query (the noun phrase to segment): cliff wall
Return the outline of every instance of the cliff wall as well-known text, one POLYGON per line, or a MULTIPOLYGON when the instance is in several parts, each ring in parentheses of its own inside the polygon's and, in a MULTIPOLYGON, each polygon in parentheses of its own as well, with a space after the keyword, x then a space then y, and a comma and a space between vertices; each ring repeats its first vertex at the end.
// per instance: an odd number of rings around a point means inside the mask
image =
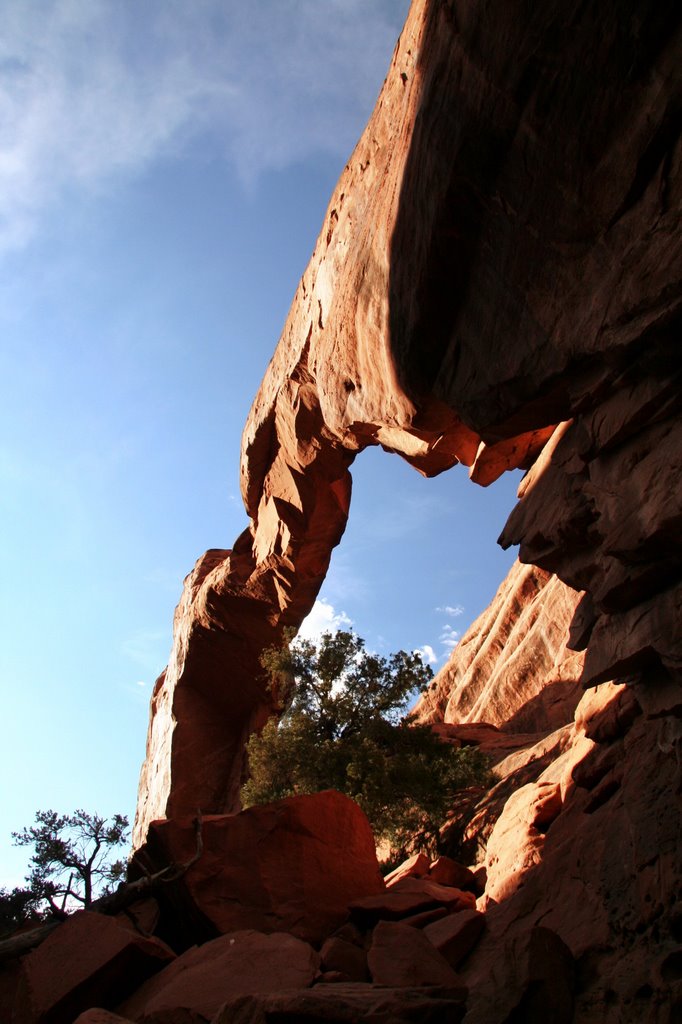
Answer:
MULTIPOLYGON (((258 658, 287 625, 298 625, 312 605, 349 514, 351 461, 365 446, 380 444, 430 476, 463 461, 475 482, 486 485, 510 467, 531 467, 501 542, 520 545, 520 557, 584 594, 573 616, 570 644, 585 653, 583 685, 644 673, 652 692, 681 673, 679 364, 682 178, 679 137, 682 89, 679 11, 644 0, 581 6, 558 0, 533 8, 514 0, 414 0, 374 112, 332 196, 319 239, 245 427, 242 456, 242 491, 250 523, 231 551, 210 551, 189 576, 176 614, 173 651, 154 692, 135 834, 139 846, 153 818, 236 808, 244 739, 269 713, 258 658)), ((481 687, 481 710, 493 698, 481 687)))

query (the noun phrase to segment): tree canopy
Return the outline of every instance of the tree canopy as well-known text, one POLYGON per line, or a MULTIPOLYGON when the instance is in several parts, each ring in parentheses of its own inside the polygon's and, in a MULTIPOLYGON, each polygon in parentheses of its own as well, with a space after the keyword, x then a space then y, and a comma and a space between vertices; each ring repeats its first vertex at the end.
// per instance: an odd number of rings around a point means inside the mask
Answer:
POLYGON ((396 851, 417 843, 437 850, 440 830, 456 794, 465 787, 484 783, 488 773, 487 761, 473 748, 458 749, 440 740, 429 726, 415 724, 407 714, 407 705, 429 682, 433 674, 417 654, 400 651, 387 658, 366 651, 364 641, 353 632, 324 633, 317 645, 301 639, 267 651, 263 659, 279 715, 268 722, 260 734, 252 736, 247 747, 250 777, 242 789, 242 803, 247 806, 297 794, 335 788, 356 800, 367 814, 377 839, 388 841, 396 851))
POLYGON ((125 872, 125 861, 113 859, 114 851, 126 841, 128 833, 128 818, 117 813, 110 819, 78 809, 70 815, 61 815, 52 810, 37 811, 34 825, 12 834, 16 846, 33 847, 25 888, 2 893, 6 911, 14 910, 25 917, 39 913, 46 905, 59 915, 76 904, 88 909, 97 897, 109 892, 116 883, 123 879, 125 872))

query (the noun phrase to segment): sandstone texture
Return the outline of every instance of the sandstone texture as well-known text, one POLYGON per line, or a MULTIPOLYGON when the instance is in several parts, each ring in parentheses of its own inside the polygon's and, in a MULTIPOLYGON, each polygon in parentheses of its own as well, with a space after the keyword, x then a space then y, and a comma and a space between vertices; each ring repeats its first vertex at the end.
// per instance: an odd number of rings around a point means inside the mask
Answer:
POLYGON ((190 1013, 210 1020, 225 1002, 242 996, 291 988, 305 988, 313 983, 319 964, 319 957, 307 943, 285 933, 266 935, 252 930, 229 933, 190 950, 179 957, 166 969, 140 987, 133 996, 118 1007, 121 1014, 134 1020, 153 1017, 159 1020, 181 1008, 190 1020, 190 1013))
POLYGON ((134 990, 140 983, 174 959, 174 953, 167 945, 156 938, 136 935, 109 918, 85 910, 73 915, 35 950, 24 958, 11 1021, 22 1024, 70 1024, 81 1011, 95 1006, 113 1009, 123 996, 134 990))
MULTIPOLYGON (((209 816, 202 821, 202 855, 163 896, 167 906, 192 906, 197 912, 197 938, 250 928, 263 932, 288 932, 304 940, 318 943, 346 919, 349 903, 384 891, 385 886, 379 870, 372 831, 363 812, 352 800, 333 790, 317 794, 290 798, 275 803, 251 808, 236 815, 209 816)), ((195 821, 184 818, 153 822, 145 847, 138 853, 137 864, 152 874, 168 864, 185 864, 192 860, 196 846, 195 821)))
POLYGON ((580 681, 584 657, 566 648, 568 630, 582 595, 568 587, 554 575, 536 567, 515 562, 488 608, 465 633, 415 708, 418 721, 448 724, 485 723, 515 734, 548 731, 571 720, 582 691, 580 681))
POLYGON ((21 977, 18 991, 6 993, 7 1024, 114 1024, 208 1024, 274 1021, 373 1021, 397 1024, 461 1021, 466 1009, 468 989, 422 927, 438 915, 454 920, 475 898, 450 886, 406 876, 401 881, 428 887, 401 909, 401 922, 392 921, 394 907, 377 902, 369 913, 353 916, 353 907, 375 897, 352 900, 367 890, 405 900, 405 895, 388 893, 378 873, 372 837, 360 808, 338 793, 293 798, 233 816, 206 818, 199 830, 174 822, 157 822, 142 854, 152 872, 163 853, 176 870, 167 878, 152 885, 157 913, 131 914, 131 920, 145 920, 155 935, 143 937, 124 927, 101 906, 99 912, 80 912, 57 926, 36 950, 17 963, 21 977), (417 920, 425 900, 431 912, 428 920, 417 920))
POLYGON ((350 499, 350 463, 367 444, 398 453, 427 477, 463 462, 484 486, 511 466, 533 467, 501 541, 520 544, 520 556, 585 595, 576 614, 572 647, 586 651, 582 681, 598 682, 655 665, 680 671, 679 340, 680 314, 680 12, 645 0, 583 7, 557 0, 532 11, 518 0, 476 4, 467 0, 414 0, 370 122, 339 180, 312 256, 244 430, 241 475, 249 525, 230 550, 208 551, 189 576, 177 611, 172 656, 154 691, 135 837, 140 846, 154 817, 236 810, 245 737, 272 711, 259 664, 260 651, 308 613, 345 525, 350 499))
MULTIPOLYGON (((159 889, 153 941, 125 929, 126 943, 145 943, 145 971, 164 967, 163 941, 179 958, 145 984, 158 1000, 134 1010, 139 1024, 262 1024, 267 1021, 457 1021, 473 1024, 665 1024, 682 1019, 682 723, 680 338, 682 325, 682 15, 676 5, 643 0, 583 5, 557 0, 534 6, 515 0, 414 0, 373 114, 334 191, 316 246, 244 429, 240 481, 249 524, 230 550, 211 550, 196 561, 176 610, 172 654, 154 689, 135 829, 138 872, 180 864, 175 880, 159 889), (238 815, 245 741, 274 711, 259 655, 311 609, 350 510, 352 461, 370 444, 404 458, 426 478, 464 463, 473 482, 486 487, 511 467, 527 469, 500 543, 519 546, 519 558, 487 612, 470 628, 416 713, 450 743, 477 745, 491 756, 495 780, 489 791, 464 794, 445 829, 459 873, 416 857, 385 886, 369 853, 371 838, 342 798, 326 795, 319 815, 289 802, 238 815), (277 991, 227 989, 226 1003, 201 1006, 203 967, 215 947, 231 957, 228 935, 247 931, 251 942, 305 950, 308 967, 293 980, 277 968, 277 991), (175 987, 183 957, 198 971, 188 997, 175 987), (192 821, 201 812, 201 847, 192 821)), ((19 1016, 116 1009, 106 990, 109 921, 82 964, 53 970, 77 926, 67 922, 21 964, 19 1016)))

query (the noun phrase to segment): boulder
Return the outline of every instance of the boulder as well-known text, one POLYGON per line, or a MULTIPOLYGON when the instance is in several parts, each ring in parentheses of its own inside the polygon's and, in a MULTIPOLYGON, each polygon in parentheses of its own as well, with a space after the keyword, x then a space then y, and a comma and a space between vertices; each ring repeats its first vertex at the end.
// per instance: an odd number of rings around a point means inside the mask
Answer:
MULTIPOLYGON (((466 1024, 546 1024, 573 1024, 574 1019, 585 1020, 600 1019, 589 1017, 574 1018, 575 965, 570 950, 552 930, 541 927, 535 927, 525 931, 519 931, 494 953, 492 947, 478 967, 481 982, 476 987, 476 999, 472 1002, 466 1024)), ((642 1017, 615 1018, 635 1022, 642 1017)))
POLYGON ((431 863, 428 872, 428 877, 432 881, 445 886, 449 886, 464 890, 475 890, 475 880, 472 871, 467 867, 445 856, 441 856, 431 863))
POLYGON ((384 893, 353 901, 349 907, 352 922, 361 928, 372 928, 379 920, 397 920, 417 915, 435 909, 443 909, 435 897, 424 892, 404 893, 389 890, 384 893))
MULTIPOLYGON (((284 931, 318 944, 345 920, 351 901, 385 891, 377 860, 373 835, 365 815, 355 802, 333 790, 317 794, 295 797, 251 808, 236 815, 209 816, 202 820, 203 853, 173 886, 165 887, 161 897, 200 913, 207 928, 213 928, 213 934, 253 928, 263 932, 284 931)), ((152 873, 169 863, 188 863, 194 854, 197 842, 192 818, 153 822, 147 843, 139 858, 152 873)))
POLYGON ((111 1009, 143 982, 173 960, 176 954, 157 938, 145 938, 122 926, 112 918, 88 911, 80 911, 72 915, 39 946, 22 960, 22 975, 18 987, 14 1021, 18 1024, 70 1024, 79 1013, 94 1006, 111 1009))
POLYGON ((450 915, 427 925, 424 929, 425 935, 453 968, 456 968, 477 942, 485 926, 485 915, 475 910, 464 910, 454 915, 450 915))
POLYGON ((431 899, 436 903, 446 907, 451 912, 474 907, 476 902, 474 894, 452 886, 440 884, 428 878, 418 879, 409 877, 400 880, 393 885, 391 892, 403 895, 419 895, 431 899))
POLYGON ((339 980, 354 982, 363 982, 369 980, 369 975, 367 965, 367 957, 365 951, 356 944, 337 937, 331 937, 325 941, 320 951, 321 969, 326 972, 335 972, 342 976, 339 980))
POLYGON ((385 885, 390 888, 394 883, 405 877, 422 877, 429 873, 430 862, 426 854, 419 852, 408 858, 384 877, 385 885))
POLYGON ((311 985, 319 966, 319 957, 309 944, 285 933, 261 934, 250 929, 221 936, 199 947, 192 948, 180 956, 166 969, 143 985, 116 1009, 126 1018, 164 1021, 164 1015, 185 1013, 188 1024, 198 1015, 210 1020, 226 1001, 254 993, 275 992, 281 989, 304 988, 311 985))
POLYGON ((121 926, 126 927, 142 935, 152 935, 155 931, 159 922, 160 910, 157 900, 151 897, 137 901, 116 915, 116 919, 121 926))
POLYGON ((375 984, 392 987, 442 986, 457 991, 464 997, 466 991, 459 977, 422 931, 397 922, 381 921, 374 930, 372 944, 368 953, 368 964, 372 979, 375 984))
POLYGON ((413 914, 401 919, 402 923, 414 927, 423 928, 428 924, 441 919, 448 914, 448 909, 443 906, 437 906, 432 909, 413 914))
POLYGON ((308 990, 292 990, 267 995, 257 995, 233 1000, 225 1004, 210 1024, 307 1024, 357 1024, 362 1021, 369 1021, 373 1024, 448 1024, 460 1024, 466 1011, 466 992, 459 986, 456 991, 404 987, 390 988, 358 983, 341 983, 332 985, 320 985, 308 990))

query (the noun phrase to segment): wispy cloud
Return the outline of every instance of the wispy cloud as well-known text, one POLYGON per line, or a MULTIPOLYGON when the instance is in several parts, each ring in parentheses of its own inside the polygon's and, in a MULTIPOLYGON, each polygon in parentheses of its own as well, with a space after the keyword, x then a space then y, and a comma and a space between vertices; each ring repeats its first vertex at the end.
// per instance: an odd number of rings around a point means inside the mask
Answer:
POLYGON ((460 635, 459 631, 453 629, 451 625, 445 624, 442 629, 439 639, 442 645, 448 653, 455 647, 459 639, 460 635))
POLYGON ((349 616, 343 611, 337 612, 333 605, 324 599, 317 599, 311 611, 304 621, 298 635, 307 640, 315 641, 325 632, 334 633, 351 627, 353 623, 349 616))
POLYGON ((460 604, 453 606, 448 605, 436 607, 435 611, 443 613, 449 617, 453 618, 462 615, 464 611, 464 607, 460 604))
POLYGON ((39 0, 35 3, 5 5, 0 43, 0 119, 3 126, 0 154, 0 252, 26 244, 35 234, 45 211, 74 191, 98 192, 143 169, 159 157, 185 152, 199 139, 232 164, 245 184, 253 185, 265 171, 284 167, 317 153, 347 156, 358 134, 358 120, 370 110, 408 4, 394 0, 261 0, 256 4, 226 4, 221 0, 166 0, 161 4, 130 4, 104 0, 39 0))
POLYGON ((140 629, 122 643, 121 647, 123 654, 129 658, 134 664, 150 673, 152 678, 156 677, 166 662, 171 644, 171 637, 168 629, 140 629))

